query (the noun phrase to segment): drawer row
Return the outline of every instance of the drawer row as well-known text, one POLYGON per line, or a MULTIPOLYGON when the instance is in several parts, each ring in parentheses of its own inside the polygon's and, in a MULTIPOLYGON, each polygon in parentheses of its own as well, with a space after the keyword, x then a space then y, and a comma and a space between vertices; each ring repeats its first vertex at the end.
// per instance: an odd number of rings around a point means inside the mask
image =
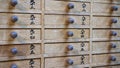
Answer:
MULTIPOLYGON (((90 35, 90 29, 86 29, 84 28, 82 29, 45 29, 44 34, 44 39, 45 43, 52 42, 74 42, 85 41, 89 41, 91 37, 92 42, 93 41, 103 41, 108 40, 106 41, 113 40, 120 40, 119 37, 120 39, 120 30, 118 29, 93 29, 92 32, 92 38, 90 35)), ((2 44, 16 44, 19 43, 17 44, 21 43, 19 44, 30 43, 41 43, 41 38, 42 40, 41 36, 42 34, 41 29, 0 29, 0 39, 1 37, 0 42, 2 44)))
MULTIPOLYGON (((120 42, 119 41, 99 42, 93 42, 91 46, 91 50, 90 47, 90 43, 88 42, 86 42, 82 41, 84 42, 74 43, 58 43, 54 44, 56 43, 52 44, 54 43, 50 44, 44 44, 44 48, 43 50, 41 44, 22 44, 6 45, 0 45, 0 58, 1 56, 0 60, 3 60, 3 58, 8 57, 8 58, 11 57, 17 57, 17 55, 19 60, 20 57, 18 56, 25 56, 26 58, 29 57, 36 56, 40 57, 43 53, 44 51, 44 56, 47 57, 63 56, 71 56, 76 55, 89 54, 91 51, 91 54, 97 54, 112 53, 119 53, 120 51, 120 45, 119 47, 120 42)), ((13 59, 15 58, 10 58, 13 59)))
MULTIPOLYGON (((45 15, 44 18, 44 23, 43 23, 45 28, 90 28, 90 26, 93 28, 120 28, 119 25, 120 25, 119 21, 120 23, 120 17, 114 16, 109 17, 105 16, 93 16, 93 18, 91 18, 90 17, 89 15, 45 15), (92 19, 92 23, 91 20, 91 19, 92 19)), ((0 13, 0 18, 1 22, 0 24, 0 28, 41 28, 42 22, 41 18, 41 14, 12 14, 6 13, 8 14, 2 13, 0 13)))
MULTIPOLYGON (((90 56, 88 55, 83 55, 79 56, 69 57, 64 57, 48 58, 43 59, 45 60, 45 65, 44 63, 45 68, 89 68, 90 62, 90 56)), ((92 68, 110 68, 108 67, 113 68, 119 68, 120 66, 118 64, 120 64, 120 59, 119 61, 120 57, 119 59, 120 54, 104 54, 102 55, 92 55, 92 61, 91 65, 94 66, 103 66, 104 67, 101 67, 94 67, 92 68), (104 66, 104 65, 117 65, 119 66, 105 66, 105 67, 104 66)), ((25 60, 20 60, 14 61, 0 62, 0 67, 7 68, 33 68, 31 67, 38 68, 42 68, 40 67, 41 65, 41 60, 39 59, 29 59, 25 60)))
MULTIPOLYGON (((50 58, 46 58, 45 61, 45 68, 89 68, 90 60, 90 56, 88 55, 82 55, 80 56, 68 57, 64 57, 50 58)), ((92 55, 91 59, 92 61, 91 65, 94 66, 98 66, 111 65, 120 64, 120 59, 119 61, 120 56, 119 58, 120 54, 103 54, 101 55, 92 55)))
MULTIPOLYGON (((63 13, 67 14, 65 13, 69 14, 67 13, 77 14, 75 13, 80 14, 81 12, 85 13, 89 13, 91 12, 91 2, 87 2, 81 1, 78 2, 74 1, 70 0, 72 1, 65 1, 61 0, 63 1, 58 0, 60 1, 56 0, 45 0, 45 12, 48 13, 63 13)), ((6 0, 4 1, 0 1, 1 6, 0 7, 1 8, 0 12, 14 12, 27 13, 25 12, 30 13, 41 13, 42 7, 42 0, 36 0, 38 1, 33 0, 29 1, 30 0, 25 0, 19 1, 21 0, 17 1, 19 0, 6 0)), ((105 2, 105 3, 93 3, 93 7, 92 5, 93 9, 94 7, 93 12, 96 13, 106 13, 110 15, 112 11, 113 13, 111 14, 116 14, 117 13, 118 15, 119 11, 119 4, 115 3, 117 4, 111 4, 110 1, 106 0, 105 2), (106 2, 110 2, 108 3, 106 3, 106 2)), ((96 1, 98 2, 101 0, 96 1)), ((114 1, 117 2, 119 1, 114 1)))

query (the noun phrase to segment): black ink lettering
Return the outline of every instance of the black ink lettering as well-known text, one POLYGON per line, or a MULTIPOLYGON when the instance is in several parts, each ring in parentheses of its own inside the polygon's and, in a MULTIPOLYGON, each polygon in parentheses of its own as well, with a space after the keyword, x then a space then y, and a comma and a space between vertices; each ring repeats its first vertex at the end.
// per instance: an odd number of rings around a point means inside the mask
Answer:
POLYGON ((35 39, 35 36, 30 36, 30 39, 35 39))
POLYGON ((30 35, 33 35, 35 32, 32 28, 30 31, 30 35))
POLYGON ((36 9, 34 8, 35 2, 34 0, 30 0, 30 2, 31 8, 29 9, 36 9))

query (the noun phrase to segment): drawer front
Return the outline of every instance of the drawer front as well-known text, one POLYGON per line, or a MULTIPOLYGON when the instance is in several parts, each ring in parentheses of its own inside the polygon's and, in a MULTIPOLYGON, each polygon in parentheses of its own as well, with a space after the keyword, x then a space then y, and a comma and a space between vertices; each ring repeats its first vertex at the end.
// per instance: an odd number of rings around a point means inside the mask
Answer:
POLYGON ((82 42, 78 43, 64 43, 50 44, 45 44, 45 54, 49 55, 50 56, 57 56, 55 55, 59 56, 70 55, 76 55, 85 54, 89 52, 89 47, 90 49, 89 44, 89 42, 82 42))
MULTIPOLYGON (((53 58, 46 58, 45 61, 45 68, 68 68, 73 67, 71 68, 76 68, 77 66, 80 67, 79 65, 89 64, 89 56, 88 55, 84 56, 85 55, 81 56, 77 56, 71 57, 67 57, 53 58), (82 57, 82 61, 81 59, 82 57)), ((82 68, 84 68, 83 66, 82 68)))
POLYGON ((120 1, 118 0, 94 0, 94 2, 100 2, 109 3, 113 2, 118 3, 120 1))
POLYGON ((40 59, 32 59, 28 60, 15 61, 1 62, 0 63, 0 67, 3 68, 34 68, 32 67, 37 68, 41 68, 40 65, 40 59))
MULTIPOLYGON (((79 0, 68 0, 70 1, 74 1, 85 2, 90 2, 92 0, 83 0, 85 1, 79 0)), ((64 1, 62 0, 48 0, 51 1, 64 1)))
POLYGON ((119 29, 94 29, 93 32, 93 39, 96 40, 119 40, 120 37, 120 33, 119 29))
POLYGON ((4 57, 19 56, 25 56, 36 55, 40 55, 41 54, 40 50, 41 48, 40 44, 25 44, 27 45, 24 44, 22 45, 1 45, 0 48, 0 56, 1 58, 4 57))
POLYGON ((93 65, 96 66, 107 65, 120 64, 120 54, 103 54, 99 55, 93 55, 92 57, 93 65))
POLYGON ((50 40, 50 42, 54 41, 55 42, 60 42, 73 41, 86 40, 88 40, 90 36, 89 35, 90 31, 89 33, 89 29, 46 29, 45 32, 45 39, 48 43, 50 40))
POLYGON ((48 28, 75 28, 86 27, 87 28, 90 24, 90 17, 88 16, 75 16, 69 15, 71 16, 65 15, 45 15, 45 27, 48 28))
POLYGON ((99 67, 92 67, 95 68, 120 68, 120 65, 116 65, 114 66, 105 66, 101 67, 103 66, 99 67))
POLYGON ((94 16, 93 19, 93 27, 96 28, 120 28, 119 26, 120 24, 119 22, 120 22, 119 18, 120 20, 120 17, 99 17, 101 16, 97 17, 99 16, 94 16))
POLYGON ((93 10, 94 13, 100 13, 113 14, 119 14, 120 12, 120 6, 119 8, 120 5, 118 4, 105 3, 94 3, 93 6, 94 9, 93 10), (116 9, 117 6, 117 11, 116 9))
POLYGON ((40 28, 41 22, 41 15, 37 14, 13 14, 5 13, 7 14, 3 13, 0 13, 0 19, 1 23, 0 24, 0 28, 40 28))
POLYGON ((1 0, 0 3, 1 4, 0 8, 1 8, 0 12, 23 12, 21 13, 30 12, 28 13, 36 12, 36 13, 40 12, 41 8, 40 6, 41 4, 41 0, 30 0, 32 1, 28 0, 18 0, 20 1, 16 0, 1 0))
POLYGON ((0 36, 1 40, 0 38, 1 44, 5 44, 3 43, 7 44, 11 44, 12 42, 12 44, 17 43, 21 43, 19 44, 26 43, 40 43, 40 34, 41 36, 40 31, 42 30, 38 29, 1 29, 0 32, 0 36), (37 40, 37 41, 36 42, 36 40, 37 40))
POLYGON ((90 3, 87 3, 83 2, 85 3, 81 2, 75 2, 61 1, 54 1, 46 0, 45 9, 46 11, 50 12, 59 13, 57 12, 62 13, 79 13, 83 12, 87 13, 90 12, 90 3), (69 7, 69 5, 70 5, 70 6, 69 7), (79 8, 79 9, 78 10, 78 8, 79 8))
POLYGON ((95 53, 105 53, 116 52, 120 52, 120 45, 119 47, 120 42, 118 41, 113 41, 109 42, 93 42, 92 49, 94 54, 95 53))

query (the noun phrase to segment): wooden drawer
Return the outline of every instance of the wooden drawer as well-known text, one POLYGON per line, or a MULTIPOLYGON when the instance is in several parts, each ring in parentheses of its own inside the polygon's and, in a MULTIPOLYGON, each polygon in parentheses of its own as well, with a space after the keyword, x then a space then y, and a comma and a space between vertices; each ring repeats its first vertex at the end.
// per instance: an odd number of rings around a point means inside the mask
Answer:
POLYGON ((118 0, 94 0, 94 2, 98 2, 109 3, 113 3, 111 2, 115 3, 118 3, 120 1, 118 0))
POLYGON ((116 52, 120 52, 120 45, 119 47, 120 42, 118 41, 112 41, 108 42, 93 42, 92 49, 94 54, 95 53, 105 53, 116 52))
POLYGON ((84 16, 80 16, 68 15, 70 16, 66 15, 45 15, 45 27, 48 28, 79 28, 84 27, 88 28, 90 24, 90 18, 91 17, 87 16, 82 15, 84 16))
POLYGON ((93 40, 99 40, 97 41, 104 40, 119 40, 120 36, 120 32, 119 29, 94 29, 93 32, 93 40))
POLYGON ((85 41, 89 40, 90 35, 88 34, 90 33, 89 30, 90 29, 46 29, 45 32, 45 38, 46 42, 61 42, 74 41, 87 40, 85 41))
POLYGON ((97 66, 106 65, 120 64, 120 54, 103 54, 99 55, 93 55, 92 58, 93 65, 97 66))
POLYGON ((49 0, 45 0, 46 4, 45 2, 45 11, 49 12, 48 13, 52 12, 53 13, 82 13, 80 12, 89 13, 90 11, 90 3, 86 2, 88 3, 84 2, 77 2, 63 1, 58 1, 52 0, 54 1, 49 0), (78 8, 79 8, 79 9, 78 10, 78 8))
POLYGON ((91 67, 94 68, 120 68, 120 65, 115 65, 113 66, 105 66, 95 67, 91 67))
POLYGON ((40 51, 41 47, 40 44, 23 44, 19 45, 0 45, 0 55, 1 59, 3 57, 9 57, 13 56, 11 57, 16 56, 26 56, 35 55, 33 56, 38 55, 42 54, 41 53, 40 51))
POLYGON ((31 67, 37 68, 41 68, 40 65, 40 59, 31 59, 27 60, 15 61, 1 62, 0 63, 0 67, 3 68, 33 68, 31 67))
POLYGON ((89 53, 89 47, 90 49, 89 44, 89 42, 81 42, 79 43, 64 43, 50 44, 45 44, 45 54, 48 56, 61 56, 70 55, 74 55, 87 54, 89 53))
POLYGON ((85 56, 78 56, 70 57, 66 57, 52 58, 45 58, 45 68, 81 68, 79 67, 83 68, 86 66, 82 67, 78 65, 80 65, 89 64, 89 56, 87 55, 83 55, 85 56), (81 59, 82 57, 82 61, 81 59), (83 64, 83 63, 84 63, 85 64, 83 64))
POLYGON ((14 14, 4 13, 0 13, 0 19, 1 23, 0 24, 0 28, 40 28, 41 24, 41 15, 39 14, 14 14))
POLYGON ((38 29, 0 29, 0 39, 1 37, 0 42, 2 44, 18 44, 18 43, 22 44, 27 43, 40 43, 40 37, 41 33, 39 32, 42 30, 38 29))
POLYGON ((36 13, 40 13, 41 7, 40 8, 41 4, 41 0, 32 0, 34 1, 30 0, 32 1, 28 0, 1 0, 0 3, 1 6, 0 7, 1 8, 0 12, 19 12, 26 13, 24 12, 34 13, 32 12, 36 13))
POLYGON ((119 8, 120 4, 116 4, 106 3, 94 3, 93 6, 94 9, 93 10, 94 13, 103 14, 109 14, 110 15, 115 14, 119 14, 120 12, 120 6, 119 8))
MULTIPOLYGON (((83 0, 85 1, 79 0, 69 0, 70 2, 74 1, 85 2, 90 2, 92 0, 83 0)), ((51 1, 66 1, 64 0, 48 0, 51 1)))
POLYGON ((98 16, 94 16, 93 19, 93 27, 96 28, 120 28, 119 26, 120 24, 119 22, 120 22, 119 18, 120 20, 120 17, 107 17, 103 16, 105 17, 98 16), (104 24, 104 25, 103 26, 103 24, 104 24))

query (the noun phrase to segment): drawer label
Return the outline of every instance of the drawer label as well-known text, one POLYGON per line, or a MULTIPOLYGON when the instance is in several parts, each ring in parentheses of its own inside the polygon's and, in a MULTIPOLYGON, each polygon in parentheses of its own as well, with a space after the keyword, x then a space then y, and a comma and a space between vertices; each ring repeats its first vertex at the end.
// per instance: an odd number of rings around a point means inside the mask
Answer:
POLYGON ((30 17, 30 21, 31 19, 30 25, 34 25, 35 23, 35 19, 36 17, 32 14, 30 17))
POLYGON ((29 63, 30 67, 28 68, 34 68, 35 61, 33 60, 35 59, 31 59, 29 63))
POLYGON ((35 48, 34 44, 31 44, 30 49, 30 54, 35 54, 34 50, 35 48))
POLYGON ((30 0, 30 5, 31 5, 30 9, 35 9, 34 4, 35 6, 35 1, 34 0, 30 0))
POLYGON ((33 39, 35 39, 35 33, 34 29, 31 29, 30 32, 30 37, 31 41, 33 39))

